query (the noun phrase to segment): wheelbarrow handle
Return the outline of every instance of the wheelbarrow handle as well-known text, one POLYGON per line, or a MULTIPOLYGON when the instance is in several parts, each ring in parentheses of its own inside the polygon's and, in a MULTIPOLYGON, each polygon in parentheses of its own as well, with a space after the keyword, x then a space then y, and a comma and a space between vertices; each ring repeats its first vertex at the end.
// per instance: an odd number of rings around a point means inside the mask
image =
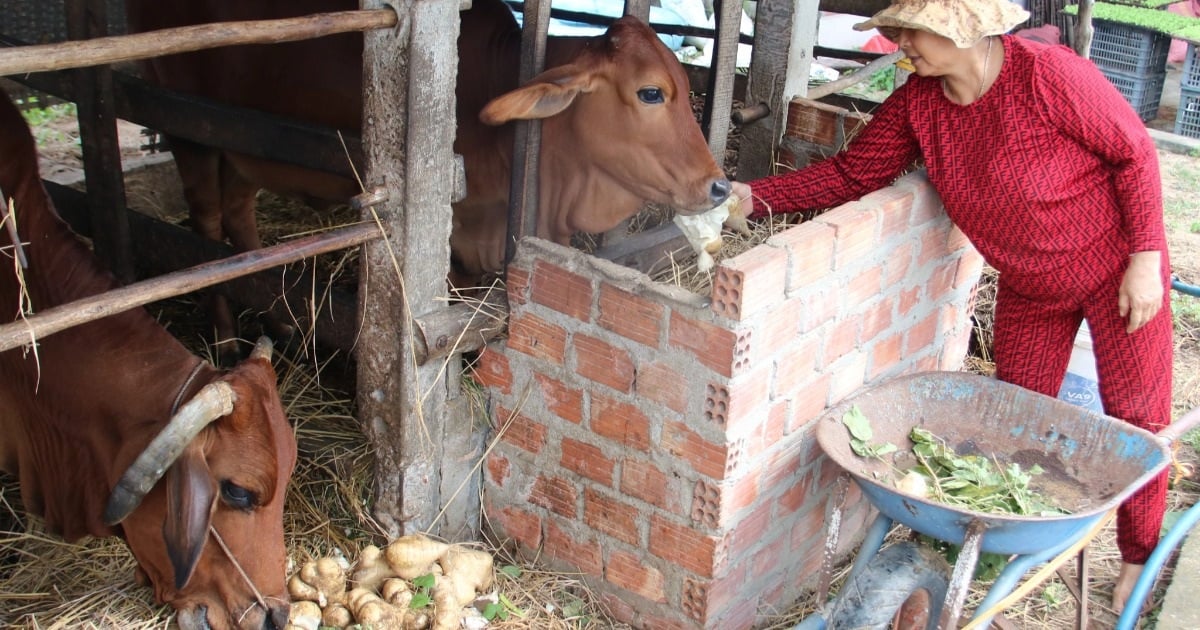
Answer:
POLYGON ((1183 416, 1158 432, 1157 437, 1166 444, 1170 444, 1178 440, 1184 435, 1193 429, 1200 425, 1200 406, 1188 412, 1183 416))

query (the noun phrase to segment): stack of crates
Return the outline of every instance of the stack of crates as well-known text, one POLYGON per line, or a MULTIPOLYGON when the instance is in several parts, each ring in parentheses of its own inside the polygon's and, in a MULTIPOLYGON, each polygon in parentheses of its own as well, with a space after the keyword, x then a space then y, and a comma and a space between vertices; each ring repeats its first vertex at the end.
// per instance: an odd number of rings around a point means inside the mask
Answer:
POLYGON ((1180 99, 1175 122, 1175 134, 1200 139, 1200 51, 1196 44, 1189 44, 1183 70, 1180 79, 1180 99))
POLYGON ((1166 76, 1166 63, 1171 41, 1169 36, 1159 32, 1119 23, 1097 20, 1093 24, 1094 32, 1090 50, 1090 58, 1133 107, 1143 121, 1153 120, 1157 115, 1166 76))

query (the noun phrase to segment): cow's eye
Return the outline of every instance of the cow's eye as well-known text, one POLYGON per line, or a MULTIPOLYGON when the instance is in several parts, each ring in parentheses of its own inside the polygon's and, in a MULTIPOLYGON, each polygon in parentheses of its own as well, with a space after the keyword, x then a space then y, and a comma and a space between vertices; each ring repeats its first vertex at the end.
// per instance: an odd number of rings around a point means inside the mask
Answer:
POLYGON ((664 98, 662 90, 657 87, 645 87, 638 90, 638 97, 641 102, 649 104, 660 104, 664 102, 664 98))
POLYGON ((255 493, 228 480, 221 481, 221 494, 224 501, 232 507, 244 510, 250 510, 258 505, 258 499, 255 493))

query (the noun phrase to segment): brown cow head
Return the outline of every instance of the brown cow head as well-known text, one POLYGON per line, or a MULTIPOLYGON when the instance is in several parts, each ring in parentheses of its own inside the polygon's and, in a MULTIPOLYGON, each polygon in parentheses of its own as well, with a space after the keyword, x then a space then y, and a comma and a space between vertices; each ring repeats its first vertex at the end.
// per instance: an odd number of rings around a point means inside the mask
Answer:
POLYGON ((177 610, 177 621, 183 630, 281 629, 285 627, 290 609, 285 580, 287 571, 282 518, 286 487, 296 461, 296 442, 277 393, 276 376, 270 361, 270 346, 261 342, 250 358, 191 398, 127 470, 111 495, 104 519, 111 524, 120 523, 126 540, 160 601, 171 604, 177 610))
POLYGON ((638 211, 645 202, 665 203, 684 215, 704 212, 725 201, 732 186, 711 154, 691 107, 690 84, 682 65, 648 25, 628 15, 612 24, 603 36, 592 39, 572 62, 547 70, 520 87, 490 101, 479 115, 484 124, 497 125, 516 119, 542 119, 541 198, 558 212, 569 213, 552 232, 539 234, 562 243, 574 231, 603 232, 638 211))

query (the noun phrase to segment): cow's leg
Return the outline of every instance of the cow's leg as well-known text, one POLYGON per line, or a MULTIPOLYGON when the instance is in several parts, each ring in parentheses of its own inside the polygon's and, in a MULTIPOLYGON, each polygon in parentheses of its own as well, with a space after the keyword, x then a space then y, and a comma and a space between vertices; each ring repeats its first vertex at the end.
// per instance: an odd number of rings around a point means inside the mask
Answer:
MULTIPOLYGON (((221 217, 223 230, 236 250, 240 252, 256 250, 263 247, 255 216, 257 195, 260 187, 241 174, 233 163, 225 159, 222 163, 222 203, 224 210, 221 217)), ((287 344, 295 333, 295 327, 275 315, 270 309, 261 315, 263 323, 268 332, 281 347, 287 344)))
MULTIPOLYGON (((221 156, 218 150, 176 138, 170 138, 170 145, 181 179, 184 196, 189 208, 192 229, 203 237, 219 242, 225 242, 225 233, 222 226, 221 156)), ((236 337, 236 322, 229 304, 225 297, 216 291, 207 291, 204 297, 218 352, 224 362, 226 358, 236 358, 236 348, 226 342, 236 337), (225 351, 225 347, 233 348, 232 352, 225 351)))

